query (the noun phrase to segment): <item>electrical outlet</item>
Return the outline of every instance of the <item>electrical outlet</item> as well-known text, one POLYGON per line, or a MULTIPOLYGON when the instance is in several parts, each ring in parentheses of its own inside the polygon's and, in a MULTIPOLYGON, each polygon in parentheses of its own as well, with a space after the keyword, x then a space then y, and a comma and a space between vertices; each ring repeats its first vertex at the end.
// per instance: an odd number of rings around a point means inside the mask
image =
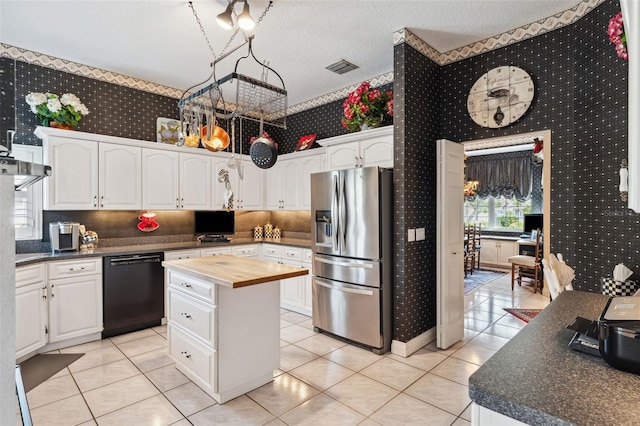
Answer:
POLYGON ((416 239, 416 234, 415 229, 409 229, 408 232, 408 242, 414 242, 416 239))
POLYGON ((416 240, 419 241, 424 240, 425 238, 425 228, 417 228, 416 231, 416 240))

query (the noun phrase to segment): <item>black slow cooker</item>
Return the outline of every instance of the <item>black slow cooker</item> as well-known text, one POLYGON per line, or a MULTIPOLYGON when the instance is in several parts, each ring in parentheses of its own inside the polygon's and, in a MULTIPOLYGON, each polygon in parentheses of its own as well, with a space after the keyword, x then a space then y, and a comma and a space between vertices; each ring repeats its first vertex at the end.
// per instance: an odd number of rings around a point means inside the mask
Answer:
POLYGON ((599 340, 599 351, 604 360, 613 367, 618 369, 640 375, 640 297, 614 297, 609 300, 598 320, 599 340))

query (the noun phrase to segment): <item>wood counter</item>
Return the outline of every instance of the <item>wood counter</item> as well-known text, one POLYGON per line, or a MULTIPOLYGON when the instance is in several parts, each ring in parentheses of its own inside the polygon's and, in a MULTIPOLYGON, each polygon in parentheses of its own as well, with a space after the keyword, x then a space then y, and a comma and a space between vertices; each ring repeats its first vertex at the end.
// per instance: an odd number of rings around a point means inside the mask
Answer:
POLYGON ((165 268, 169 267, 177 271, 183 272, 200 279, 228 287, 237 288, 269 282, 299 276, 308 275, 309 271, 302 268, 248 258, 229 255, 214 256, 168 261, 161 263, 165 268))

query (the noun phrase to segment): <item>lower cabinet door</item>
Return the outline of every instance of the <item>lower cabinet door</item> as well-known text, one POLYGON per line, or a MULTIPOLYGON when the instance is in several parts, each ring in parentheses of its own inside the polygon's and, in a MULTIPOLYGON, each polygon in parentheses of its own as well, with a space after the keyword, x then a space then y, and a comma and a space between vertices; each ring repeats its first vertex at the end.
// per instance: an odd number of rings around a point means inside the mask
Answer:
POLYGON ((16 288, 16 358, 19 358, 32 352, 44 346, 47 342, 46 330, 47 322, 46 314, 47 310, 46 289, 43 282, 16 288))
POLYGON ((170 322, 168 326, 169 348, 169 353, 175 361, 194 375, 198 379, 206 384, 214 393, 218 393, 217 366, 217 352, 214 350, 205 346, 198 342, 186 332, 181 329, 170 322))
POLYGON ((49 343, 86 335, 102 331, 103 327, 102 302, 102 274, 84 276, 51 280, 49 282, 49 343))
POLYGON ((312 281, 311 268, 312 268, 311 264, 304 263, 303 267, 309 270, 309 274, 304 276, 300 277, 303 284, 304 299, 303 300, 303 309, 308 312, 308 315, 311 315, 312 311, 312 281))

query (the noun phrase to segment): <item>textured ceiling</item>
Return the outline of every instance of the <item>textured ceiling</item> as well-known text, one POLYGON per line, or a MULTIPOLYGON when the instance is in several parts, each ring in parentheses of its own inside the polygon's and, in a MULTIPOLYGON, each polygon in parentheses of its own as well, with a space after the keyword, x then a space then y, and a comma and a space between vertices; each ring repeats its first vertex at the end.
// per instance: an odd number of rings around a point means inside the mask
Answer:
MULTIPOLYGON (((282 76, 288 93, 288 104, 294 105, 393 71, 393 32, 406 28, 440 52, 446 52, 531 23, 576 6, 581 0, 432 0, 414 1, 392 0, 382 1, 276 0, 254 33, 253 51, 260 61, 265 61, 282 76), (342 58, 360 66, 355 71, 342 75, 331 73, 324 68, 342 58)), ((183 90, 205 80, 210 74, 213 57, 187 2, 179 0, 159 1, 146 0, 130 1, 67 0, 63 1, 0 0, 0 42, 10 45, 183 90)), ((214 17, 225 9, 226 0, 194 0, 193 3, 217 57, 227 44, 233 31, 222 30, 214 17)), ((247 48, 243 47, 216 65, 216 76, 220 78, 232 71, 239 57, 247 53, 247 48)), ((238 72, 261 79, 262 67, 251 58, 238 63, 238 72)), ((249 1, 252 16, 257 19, 267 6, 268 1, 249 1)), ((229 47, 234 48, 244 40, 240 31, 229 47)), ((243 5, 238 4, 236 9, 239 14, 243 5)), ((271 74, 268 81, 276 84, 271 74)))

